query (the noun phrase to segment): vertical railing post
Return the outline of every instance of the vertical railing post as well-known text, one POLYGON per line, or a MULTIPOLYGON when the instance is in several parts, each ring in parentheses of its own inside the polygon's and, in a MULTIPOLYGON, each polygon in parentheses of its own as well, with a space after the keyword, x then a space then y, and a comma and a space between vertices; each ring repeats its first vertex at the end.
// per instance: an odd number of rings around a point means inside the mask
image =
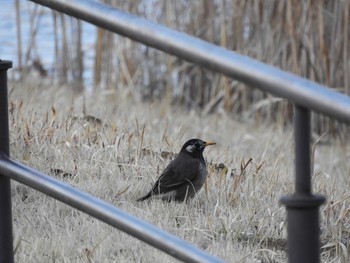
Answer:
POLYGON ((311 162, 310 139, 310 111, 302 106, 295 105, 294 122, 295 146, 295 193, 290 196, 281 197, 281 203, 285 205, 287 210, 288 232, 288 259, 289 263, 316 263, 320 262, 320 244, 319 208, 325 201, 325 197, 321 196, 316 196, 312 194, 311 181, 311 162))
MULTIPOLYGON (((11 199, 10 179, 4 175, 0 175, 0 263, 10 263, 14 262, 13 249, 12 222, 11 199)), ((0 158, 4 155, 9 156, 9 133, 8 110, 7 78, 7 70, 12 67, 12 62, 8 61, 4 61, 0 60, 0 158)))

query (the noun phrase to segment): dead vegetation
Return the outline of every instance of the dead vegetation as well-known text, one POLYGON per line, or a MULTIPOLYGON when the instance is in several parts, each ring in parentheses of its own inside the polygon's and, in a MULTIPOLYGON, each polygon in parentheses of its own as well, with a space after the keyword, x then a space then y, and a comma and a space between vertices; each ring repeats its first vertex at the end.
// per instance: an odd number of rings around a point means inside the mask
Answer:
MULTIPOLYGON (((11 157, 89 193, 182 238, 229 262, 286 262, 286 222, 285 208, 278 204, 279 197, 293 192, 293 144, 291 127, 283 128, 274 124, 257 124, 247 119, 242 123, 234 120, 224 112, 207 115, 170 106, 168 102, 142 103, 117 93, 77 94, 68 88, 32 80, 24 83, 10 83, 10 113, 11 157), (135 201, 155 180, 186 139, 193 137, 215 140, 218 144, 205 152, 210 175, 205 187, 193 201, 188 204, 169 203, 156 200, 140 203, 135 201)), ((173 262, 172 258, 100 222, 27 187, 12 182, 15 255, 16 262, 173 262)), ((313 186, 314 192, 327 195, 327 203, 321 207, 322 256, 323 262, 348 262, 350 242, 350 199, 349 192, 350 184, 349 145, 334 140, 331 144, 317 144, 314 149, 314 165, 313 186)))
MULTIPOLYGON (((167 97, 175 104, 193 108, 201 108, 208 112, 217 112, 223 110, 233 115, 242 114, 258 121, 276 121, 284 125, 289 124, 293 116, 292 105, 285 101, 273 97, 236 81, 211 72, 102 29, 96 29, 94 47, 84 47, 82 22, 35 5, 29 5, 27 10, 30 15, 30 43, 21 43, 21 34, 29 34, 21 29, 20 12, 17 12, 18 44, 18 67, 25 73, 27 68, 20 66, 33 64, 41 72, 46 72, 40 63, 40 41, 37 41, 37 34, 41 30, 40 23, 42 17, 46 17, 47 22, 51 21, 55 53, 54 65, 48 65, 52 71, 51 75, 61 83, 72 83, 81 90, 78 84, 84 81, 84 70, 89 69, 92 75, 86 85, 97 90, 103 89, 119 91, 126 88, 131 96, 140 100, 151 100, 167 97), (87 50, 93 50, 92 55, 91 70, 86 63, 87 50)), ((201 38, 234 51, 267 63, 330 87, 337 91, 350 94, 349 79, 349 1, 313 1, 274 0, 266 1, 257 0, 179 1, 149 1, 141 0, 129 2, 113 0, 104 0, 105 3, 156 22, 201 38)), ((346 137, 348 130, 345 126, 322 116, 313 115, 313 129, 319 136, 327 130, 329 135, 346 137)))

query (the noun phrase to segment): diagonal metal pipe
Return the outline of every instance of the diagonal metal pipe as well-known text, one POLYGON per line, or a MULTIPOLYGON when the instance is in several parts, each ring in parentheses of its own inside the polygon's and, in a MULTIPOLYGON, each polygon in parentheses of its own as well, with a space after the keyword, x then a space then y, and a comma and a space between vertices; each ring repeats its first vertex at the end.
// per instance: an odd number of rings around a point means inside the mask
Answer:
POLYGON ((289 100, 296 104, 332 117, 342 121, 350 123, 350 100, 348 96, 333 91, 323 86, 242 55, 236 53, 202 40, 166 27, 98 2, 83 0, 29 0, 64 13, 140 42, 164 51, 217 72, 247 83, 264 91, 289 100))
POLYGON ((114 206, 88 194, 78 190, 58 180, 26 166, 13 161, 9 159, 4 155, 0 153, 0 174, 8 176, 12 179, 24 184, 48 195, 92 216, 133 236, 155 247, 176 258, 186 262, 224 262, 185 241, 157 228, 154 226, 139 219, 120 210, 114 206))

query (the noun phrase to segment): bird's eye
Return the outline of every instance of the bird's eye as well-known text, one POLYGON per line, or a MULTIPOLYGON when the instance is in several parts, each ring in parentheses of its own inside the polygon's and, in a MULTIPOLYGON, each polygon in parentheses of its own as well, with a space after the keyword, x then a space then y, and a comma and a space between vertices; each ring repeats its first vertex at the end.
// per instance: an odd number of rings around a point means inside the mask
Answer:
POLYGON ((202 143, 196 142, 195 145, 197 149, 203 148, 201 147, 203 146, 202 143))

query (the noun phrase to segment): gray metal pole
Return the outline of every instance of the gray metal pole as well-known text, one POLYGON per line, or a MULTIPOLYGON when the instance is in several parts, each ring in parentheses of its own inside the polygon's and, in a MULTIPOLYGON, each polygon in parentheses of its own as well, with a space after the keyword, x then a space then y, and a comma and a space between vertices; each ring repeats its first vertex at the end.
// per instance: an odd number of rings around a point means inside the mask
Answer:
POLYGON ((311 164, 310 160, 311 156, 310 147, 310 114, 309 110, 296 104, 295 109, 294 123, 295 145, 295 169, 296 173, 295 194, 281 198, 281 203, 286 205, 288 226, 288 250, 290 263, 316 263, 320 262, 320 242, 319 238, 320 234, 319 225, 319 206, 325 202, 325 197, 313 195, 311 189, 311 164))
MULTIPOLYGON (((11 197, 10 178, 5 176, 0 173, 0 263, 10 263, 14 262, 13 251, 12 221, 11 201, 11 197)), ((0 60, 0 155, 9 156, 9 133, 8 114, 8 110, 7 77, 7 70, 12 67, 12 62, 8 61, 4 61, 0 60)))
POLYGON ((311 162, 310 139, 311 133, 310 111, 306 108, 298 106, 294 106, 294 126, 295 148, 295 172, 296 176, 295 187, 296 192, 302 194, 310 195, 312 191, 311 186, 311 162))

